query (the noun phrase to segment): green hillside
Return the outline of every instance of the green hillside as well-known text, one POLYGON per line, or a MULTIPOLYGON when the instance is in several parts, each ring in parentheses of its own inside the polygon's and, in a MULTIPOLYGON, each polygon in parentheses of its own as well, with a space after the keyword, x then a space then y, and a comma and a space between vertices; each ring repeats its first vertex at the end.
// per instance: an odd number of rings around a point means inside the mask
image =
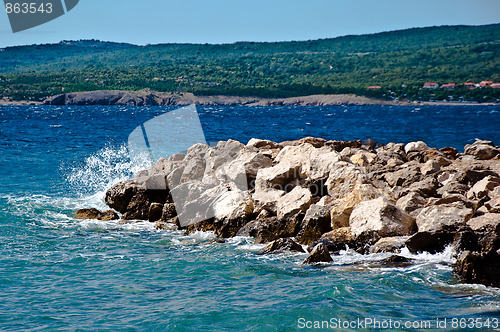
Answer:
POLYGON ((185 91, 197 94, 214 94, 283 97, 329 93, 354 93, 362 95, 390 98, 429 99, 460 99, 482 101, 493 101, 500 98, 500 89, 489 88, 470 90, 458 86, 454 91, 420 89, 424 82, 450 83, 477 82, 485 80, 500 82, 500 24, 482 26, 451 26, 419 28, 374 34, 308 41, 265 43, 244 42, 220 45, 198 44, 167 44, 142 46, 94 41, 69 41, 51 45, 36 45, 6 48, 0 52, 0 98, 7 97, 17 100, 38 100, 47 96, 66 92, 111 89, 130 90, 149 89, 164 92, 185 91), (381 90, 367 90, 372 85, 382 86, 381 90))

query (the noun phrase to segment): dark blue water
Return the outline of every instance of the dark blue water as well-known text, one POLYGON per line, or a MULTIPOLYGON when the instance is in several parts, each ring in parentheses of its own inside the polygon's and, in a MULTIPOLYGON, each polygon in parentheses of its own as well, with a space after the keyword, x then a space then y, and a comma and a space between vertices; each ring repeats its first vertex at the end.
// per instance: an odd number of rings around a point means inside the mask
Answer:
MULTIPOLYGON (((125 143, 131 131, 142 123, 171 109, 162 107, 52 107, 40 106, 20 107, 2 106, 0 114, 0 331, 33 330, 218 330, 299 330, 299 318, 307 321, 336 319, 351 320, 370 318, 418 322, 443 318, 476 318, 482 320, 498 318, 500 314, 500 292, 493 288, 460 284, 452 273, 453 253, 448 250, 441 254, 412 256, 418 263, 408 268, 387 268, 376 264, 385 254, 361 256, 349 251, 337 256, 333 264, 320 268, 300 267, 305 254, 268 256, 256 255, 260 248, 247 238, 234 238, 225 243, 205 244, 212 238, 211 234, 184 235, 173 231, 156 231, 148 222, 121 226, 115 222, 77 221, 70 216, 81 207, 105 208, 102 193, 113 183, 130 176, 144 165, 139 161, 130 161, 125 143)), ((199 114, 208 142, 235 139, 245 143, 253 137, 284 141, 312 135, 334 140, 373 139, 381 143, 422 140, 432 147, 454 146, 460 150, 476 138, 488 139, 500 144, 500 106, 434 106, 408 107, 365 106, 361 107, 199 107, 199 114)))

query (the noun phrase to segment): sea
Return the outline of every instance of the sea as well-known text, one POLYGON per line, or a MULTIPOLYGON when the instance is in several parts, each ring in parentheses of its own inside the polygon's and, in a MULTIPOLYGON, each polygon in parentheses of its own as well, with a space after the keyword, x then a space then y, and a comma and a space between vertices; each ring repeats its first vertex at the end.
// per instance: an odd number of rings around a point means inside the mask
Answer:
MULTIPOLYGON (((262 245, 255 245, 252 238, 242 237, 231 238, 224 243, 213 242, 213 233, 185 235, 180 231, 158 230, 149 222, 122 224, 115 221, 76 220, 72 216, 77 209, 92 207, 105 210, 104 193, 113 184, 129 178, 149 165, 149 161, 130 158, 127 143, 128 135, 144 122, 175 109, 170 107, 93 106, 0 106, 0 331, 293 331, 316 330, 348 331, 361 330, 500 330, 500 289, 461 283, 451 269, 456 255, 450 247, 434 255, 426 253, 414 255, 403 249, 401 254, 415 263, 406 267, 391 267, 381 263, 389 254, 360 255, 347 248, 334 257, 332 263, 315 266, 300 266, 307 254, 292 253, 259 255, 262 245)), ((375 140, 381 144, 422 140, 432 147, 455 147, 460 151, 477 138, 491 140, 500 146, 500 106, 409 106, 197 107, 207 142, 232 139, 246 143, 251 137, 281 141, 313 136, 333 140, 375 140)))

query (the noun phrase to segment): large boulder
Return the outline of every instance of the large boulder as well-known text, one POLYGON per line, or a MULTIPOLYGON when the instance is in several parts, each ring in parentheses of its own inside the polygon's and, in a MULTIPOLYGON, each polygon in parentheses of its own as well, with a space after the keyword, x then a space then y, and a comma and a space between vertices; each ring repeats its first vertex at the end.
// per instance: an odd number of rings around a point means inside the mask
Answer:
POLYGON ((490 175, 475 183, 473 187, 468 191, 467 196, 468 198, 473 199, 473 198, 482 199, 488 196, 490 192, 494 190, 496 187, 500 186, 500 177, 494 177, 490 175))
POLYGON ((321 236, 323 234, 331 230, 330 221, 330 212, 328 207, 323 206, 316 204, 312 204, 306 212, 305 216, 302 222, 300 230, 296 237, 297 241, 302 244, 308 245, 318 240, 321 236))
POLYGON ((478 252, 464 251, 459 256, 455 264, 455 272, 457 272, 466 283, 478 283, 496 287, 500 287, 500 253, 495 251, 489 252, 478 252))
POLYGON ((499 224, 500 226, 500 213, 487 213, 482 215, 474 217, 467 222, 467 226, 469 226, 472 230, 476 231, 482 229, 489 228, 487 227, 496 228, 499 224))
POLYGON ((330 170, 328 178, 325 184, 329 195, 334 199, 339 199, 347 195, 352 192, 356 185, 365 184, 369 184, 370 181, 364 170, 360 167, 344 161, 340 161, 335 163, 333 168, 330 170))
POLYGON ((409 235, 415 231, 415 219, 384 198, 379 198, 359 203, 354 209, 351 214, 349 222, 352 234, 356 237, 369 234, 376 234, 381 237, 409 235))
POLYGON ((284 219, 296 214, 301 211, 306 211, 312 203, 313 198, 311 193, 308 189, 297 186, 291 191, 285 195, 279 198, 277 204, 277 215, 279 219, 284 219))
POLYGON ((473 144, 466 145, 463 152, 467 155, 471 155, 481 160, 486 160, 491 159, 495 157, 500 154, 500 150, 497 146, 496 148, 491 141, 480 140, 476 140, 473 144))
POLYGON ((216 234, 217 236, 226 238, 235 236, 241 227, 249 221, 253 212, 253 203, 249 193, 235 190, 222 193, 214 202, 213 207, 216 226, 216 234))
POLYGON ((409 192, 409 193, 401 197, 397 200, 396 205, 398 207, 407 213, 415 217, 416 216, 412 213, 416 211, 418 212, 421 208, 423 208, 427 202, 425 198, 422 197, 419 193, 412 191, 409 192))
POLYGON ((474 209, 467 206, 465 202, 460 201, 456 201, 451 203, 435 205, 429 206, 421 210, 416 219, 417 226, 419 232, 434 232, 442 229, 446 226, 451 226, 456 227, 463 226, 470 219, 471 219, 474 213, 474 209))
POLYGON ((352 191, 347 194, 346 196, 335 201, 334 202, 330 212, 331 220, 331 225, 332 229, 340 228, 349 226, 349 219, 352 212, 354 208, 357 204, 361 202, 371 200, 383 196, 383 192, 371 184, 356 184, 352 191))

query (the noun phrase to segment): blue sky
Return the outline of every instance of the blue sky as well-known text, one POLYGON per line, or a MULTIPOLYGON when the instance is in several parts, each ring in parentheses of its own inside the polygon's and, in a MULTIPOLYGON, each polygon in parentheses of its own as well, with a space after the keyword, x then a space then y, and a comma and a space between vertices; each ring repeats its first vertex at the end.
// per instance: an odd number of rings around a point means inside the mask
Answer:
POLYGON ((416 27, 459 24, 476 25, 500 23, 500 0, 251 0, 108 0, 80 0, 79 4, 64 16, 36 28, 14 34, 11 31, 6 13, 0 11, 0 47, 45 43, 56 43, 62 40, 91 39, 131 43, 141 45, 163 43, 229 43, 237 41, 268 41, 303 40, 334 37, 351 34, 361 34, 416 27))

